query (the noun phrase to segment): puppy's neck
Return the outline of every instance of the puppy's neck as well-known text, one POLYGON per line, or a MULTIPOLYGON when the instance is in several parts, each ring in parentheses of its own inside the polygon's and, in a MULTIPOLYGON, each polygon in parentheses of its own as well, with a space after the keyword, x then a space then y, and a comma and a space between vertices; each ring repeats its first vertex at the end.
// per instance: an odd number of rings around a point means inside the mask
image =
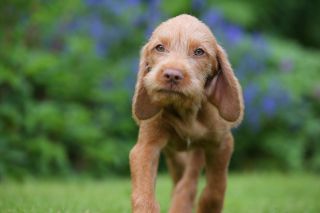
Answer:
POLYGON ((201 108, 199 107, 187 108, 177 108, 172 106, 168 106, 164 108, 163 109, 162 118, 173 128, 178 136, 182 139, 189 139, 193 140, 198 139, 204 136, 207 132, 207 128, 202 123, 199 119, 199 114, 201 114, 201 108))
POLYGON ((178 120, 182 122, 191 122, 197 119, 197 115, 199 111, 200 107, 196 105, 186 108, 184 107, 172 105, 169 105, 163 108, 163 112, 167 118, 167 116, 168 116, 174 119, 178 120))

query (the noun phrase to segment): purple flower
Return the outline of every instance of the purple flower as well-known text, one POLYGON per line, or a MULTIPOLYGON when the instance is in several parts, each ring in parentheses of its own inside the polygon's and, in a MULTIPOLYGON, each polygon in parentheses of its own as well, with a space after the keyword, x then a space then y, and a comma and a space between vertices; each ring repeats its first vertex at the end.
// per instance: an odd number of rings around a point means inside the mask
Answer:
POLYGON ((259 58, 258 59, 256 55, 252 55, 255 53, 246 53, 248 54, 244 54, 243 58, 240 61, 239 67, 247 73, 245 74, 251 74, 252 72, 256 73, 255 75, 261 71, 264 70, 265 66, 264 57, 263 59, 259 58))
POLYGON ((147 21, 147 28, 145 34, 147 38, 150 37, 152 32, 155 27, 159 22, 161 18, 160 7, 160 2, 162 1, 156 0, 152 0, 151 2, 150 0, 148 12, 146 17, 147 21))
POLYGON ((105 1, 103 0, 85 0, 85 3, 89 6, 93 6, 100 5, 105 1))
POLYGON ((105 56, 107 54, 108 48, 108 44, 104 41, 97 41, 95 46, 96 52, 99 56, 105 56))
POLYGON ((223 22, 223 18, 221 12, 217 10, 213 9, 211 9, 205 13, 204 14, 201 19, 212 29, 216 27, 222 22, 223 22))
POLYGON ((253 84, 250 84, 246 87, 244 89, 244 99, 246 104, 251 104, 253 103, 260 92, 260 88, 255 84, 251 83, 253 84))
POLYGON ((161 0, 150 0, 149 3, 149 8, 152 12, 156 12, 154 11, 159 10, 159 5, 160 7, 161 0))
POLYGON ((90 24, 90 29, 91 35, 95 38, 100 38, 104 36, 104 30, 105 32, 104 25, 101 20, 99 16, 94 16, 92 20, 89 24, 90 24))
POLYGON ((253 48, 258 51, 256 51, 256 54, 263 55, 269 55, 269 50, 267 42, 261 33, 255 32, 254 34, 253 32, 252 40, 253 48))
POLYGON ((139 15, 135 17, 132 21, 132 25, 135 27, 143 27, 146 22, 147 17, 146 14, 139 14, 139 15))
POLYGON ((192 0, 191 2, 191 6, 192 10, 197 11, 202 11, 206 5, 206 1, 204 0, 192 0))
POLYGON ((231 24, 227 26, 225 32, 226 36, 226 40, 227 38, 229 45, 230 43, 233 47, 233 45, 236 44, 243 39, 244 35, 244 34, 243 30, 238 26, 234 25, 231 25, 231 24))
POLYGON ((265 96, 263 99, 262 104, 263 109, 264 113, 265 113, 269 116, 273 116, 274 115, 277 108, 277 103, 274 97, 269 96, 265 96))
POLYGON ((131 64, 130 69, 131 67, 131 72, 135 74, 135 76, 138 72, 139 68, 139 58, 133 58, 130 63, 131 64))
POLYGON ((291 72, 293 68, 293 61, 291 59, 287 58, 283 59, 282 59, 280 63, 281 70, 284 72, 291 72))
POLYGON ((140 0, 127 0, 128 1, 126 3, 130 6, 138 6, 142 3, 141 2, 140 0))
POLYGON ((260 126, 261 120, 260 122, 261 117, 259 112, 259 108, 257 107, 253 107, 253 106, 250 108, 245 108, 245 122, 248 122, 250 126, 253 130, 258 130, 260 126))
POLYGON ((118 16, 119 15, 120 15, 125 11, 123 10, 129 6, 121 3, 121 2, 114 0, 107 0, 109 1, 105 1, 104 4, 105 8, 109 9, 107 10, 118 16))
POLYGON ((263 113, 270 117, 276 115, 278 110, 279 111, 284 108, 290 104, 290 100, 288 92, 283 89, 279 83, 275 80, 271 79, 270 82, 268 89, 264 92, 262 101, 261 102, 263 113))
POLYGON ((66 27, 67 31, 72 32, 77 30, 81 28, 81 24, 80 20, 77 20, 75 19, 66 24, 66 27))

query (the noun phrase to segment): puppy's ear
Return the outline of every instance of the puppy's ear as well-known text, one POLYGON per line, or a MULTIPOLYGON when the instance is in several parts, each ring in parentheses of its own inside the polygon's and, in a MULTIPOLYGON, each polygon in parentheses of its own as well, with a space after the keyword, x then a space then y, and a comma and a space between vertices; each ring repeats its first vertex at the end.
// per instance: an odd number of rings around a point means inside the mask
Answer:
POLYGON ((233 122, 237 121, 242 115, 243 106, 242 95, 242 91, 239 83, 233 72, 232 68, 229 62, 226 54, 222 47, 218 45, 216 57, 218 65, 218 71, 215 71, 216 75, 211 81, 207 89, 208 100, 214 105, 218 108, 219 113, 221 117, 228 121, 233 122))
POLYGON ((160 111, 160 107, 159 107, 152 103, 150 98, 144 85, 144 84, 143 80, 145 76, 149 71, 150 68, 147 61, 147 43, 142 49, 140 53, 140 57, 139 70, 136 83, 134 96, 133 97, 132 109, 133 117, 134 117, 136 121, 148 119, 152 117, 160 111))

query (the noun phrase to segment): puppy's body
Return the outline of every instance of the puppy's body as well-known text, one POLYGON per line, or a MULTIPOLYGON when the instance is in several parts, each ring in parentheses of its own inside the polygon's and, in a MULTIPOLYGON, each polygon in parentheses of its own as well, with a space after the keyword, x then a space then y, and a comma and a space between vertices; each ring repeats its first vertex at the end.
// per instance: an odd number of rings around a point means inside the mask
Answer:
POLYGON ((133 212, 159 212, 159 207, 155 199, 155 182, 160 151, 164 151, 170 173, 175 182, 170 212, 175 213, 183 213, 192 212, 193 204, 196 192, 197 179, 204 165, 206 170, 207 183, 199 202, 198 212, 220 212, 222 208, 226 182, 227 170, 233 147, 233 139, 230 129, 241 122, 243 114, 243 105, 241 89, 223 50, 217 43, 209 29, 200 21, 190 15, 180 15, 161 24, 154 32, 149 41, 143 48, 141 53, 140 68, 133 103, 133 115, 140 127, 138 141, 130 154, 130 163, 132 178, 132 198, 133 212))

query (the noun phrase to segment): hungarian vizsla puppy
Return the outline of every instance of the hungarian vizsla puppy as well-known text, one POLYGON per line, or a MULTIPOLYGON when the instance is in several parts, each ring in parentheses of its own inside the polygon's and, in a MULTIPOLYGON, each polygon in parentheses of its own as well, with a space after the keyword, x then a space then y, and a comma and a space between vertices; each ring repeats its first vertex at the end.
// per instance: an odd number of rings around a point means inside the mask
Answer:
POLYGON ((196 193, 198 176, 205 167, 206 185, 200 197, 197 212, 218 212, 222 211, 227 178, 228 166, 233 150, 233 137, 230 130, 241 122, 243 115, 243 104, 242 91, 237 79, 234 74, 226 54, 206 25, 193 16, 187 15, 179 15, 161 24, 156 28, 148 42, 142 49, 138 75, 133 102, 133 116, 139 126, 138 142, 130 152, 130 164, 132 179, 132 208, 134 213, 149 213, 161 212, 155 197, 155 189, 158 163, 161 150, 166 157, 167 164, 174 183, 171 206, 169 212, 174 213, 192 213, 196 193))

